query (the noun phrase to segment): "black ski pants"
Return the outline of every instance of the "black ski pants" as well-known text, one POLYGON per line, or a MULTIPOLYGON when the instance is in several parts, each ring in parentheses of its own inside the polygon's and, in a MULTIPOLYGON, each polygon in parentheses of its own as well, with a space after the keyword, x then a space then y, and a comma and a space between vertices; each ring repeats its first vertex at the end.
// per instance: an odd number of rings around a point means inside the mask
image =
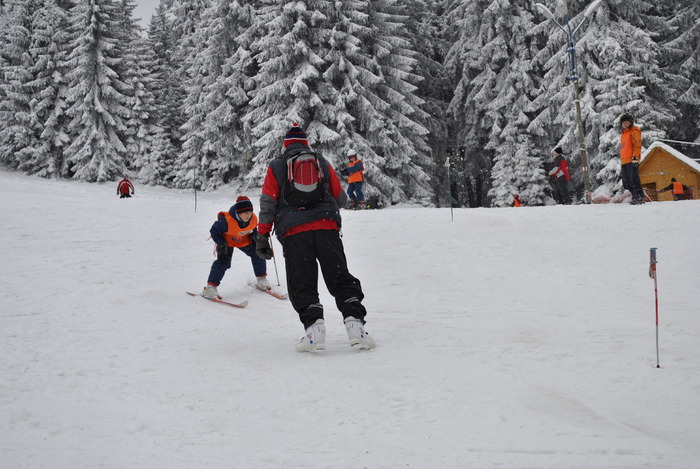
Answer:
POLYGON ((621 177, 624 189, 629 190, 634 200, 640 202, 644 200, 644 194, 638 171, 638 164, 632 163, 622 164, 621 173, 621 177))
POLYGON ((305 328, 309 327, 318 319, 323 319, 323 306, 319 303, 318 284, 318 266, 320 265, 322 275, 329 292, 335 299, 337 307, 345 318, 351 316, 364 321, 367 312, 361 302, 364 297, 359 280, 350 274, 347 267, 347 262, 339 232, 335 230, 310 230, 291 235, 282 239, 282 243, 285 260, 288 291, 291 302, 305 328))

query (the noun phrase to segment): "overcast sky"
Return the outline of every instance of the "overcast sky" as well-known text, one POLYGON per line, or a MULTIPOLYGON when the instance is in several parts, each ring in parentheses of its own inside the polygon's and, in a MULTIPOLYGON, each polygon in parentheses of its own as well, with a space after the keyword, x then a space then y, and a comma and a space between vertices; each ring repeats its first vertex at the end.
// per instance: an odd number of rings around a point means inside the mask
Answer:
POLYGON ((136 0, 137 5, 134 14, 136 18, 141 18, 140 24, 146 29, 147 27, 152 15, 154 14, 160 0, 136 0))

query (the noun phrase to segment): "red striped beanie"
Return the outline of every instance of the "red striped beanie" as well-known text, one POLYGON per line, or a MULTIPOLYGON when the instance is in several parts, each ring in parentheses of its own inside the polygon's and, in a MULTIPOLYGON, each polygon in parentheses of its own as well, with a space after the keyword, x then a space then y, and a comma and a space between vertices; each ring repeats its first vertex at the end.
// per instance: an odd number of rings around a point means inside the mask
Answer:
POLYGON ((308 146, 308 136, 307 134, 298 123, 294 122, 292 126, 285 134, 283 144, 286 149, 290 144, 295 143, 301 143, 308 146))

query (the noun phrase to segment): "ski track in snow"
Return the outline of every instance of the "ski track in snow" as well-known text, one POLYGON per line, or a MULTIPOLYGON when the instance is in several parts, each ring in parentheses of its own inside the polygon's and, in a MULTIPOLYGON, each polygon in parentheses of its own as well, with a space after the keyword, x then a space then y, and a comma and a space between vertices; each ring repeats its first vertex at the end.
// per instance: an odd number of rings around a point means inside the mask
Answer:
MULTIPOLYGON (((692 227, 700 226, 700 202, 455 210, 453 223, 448 210, 404 206, 377 211, 343 211, 343 236, 351 272, 361 280, 369 313, 367 327, 379 346, 368 353, 350 349, 340 315, 323 285, 320 298, 326 309, 327 351, 317 354, 297 354, 293 346, 304 332, 289 303, 250 290, 253 272, 248 258, 238 250, 219 290, 227 301, 250 300, 249 306, 239 310, 185 295, 203 288, 213 257, 208 231, 219 211, 228 209, 238 194, 227 188, 200 194, 196 213, 191 192, 136 185, 136 198, 119 200, 115 183, 94 184, 40 179, 0 170, 0 245, 3 286, 0 295, 0 467, 7 468, 442 468, 607 468, 692 469, 698 467, 700 423, 700 291, 697 276, 700 254, 692 227), (649 247, 659 247, 659 277, 661 369, 656 369, 653 281, 647 277, 649 247)), ((275 241, 281 286, 276 287, 274 264, 268 261, 269 281, 280 291, 286 291, 281 246, 275 241)), ((259 190, 247 194, 258 208, 259 190)))

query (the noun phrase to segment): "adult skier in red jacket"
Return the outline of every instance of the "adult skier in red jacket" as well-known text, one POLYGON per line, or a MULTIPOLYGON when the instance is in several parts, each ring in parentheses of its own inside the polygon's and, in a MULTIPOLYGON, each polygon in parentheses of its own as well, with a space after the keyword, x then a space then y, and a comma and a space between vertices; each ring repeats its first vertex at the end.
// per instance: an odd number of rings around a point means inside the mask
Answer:
POLYGON ((290 300, 305 329, 305 334, 295 349, 300 352, 312 352, 325 349, 325 330, 323 305, 319 302, 318 283, 318 269, 319 265, 327 287, 343 317, 350 345, 363 349, 374 348, 375 342, 364 330, 366 310, 362 303, 364 296, 359 280, 350 274, 339 232, 341 225, 340 207, 345 205, 347 198, 334 169, 326 159, 311 152, 306 133, 296 122, 284 137, 284 153, 270 162, 264 182, 260 202, 260 216, 258 228, 257 254, 266 259, 271 259, 273 255, 269 238, 274 224, 277 236, 282 245, 286 264, 286 274, 290 300), (318 196, 316 201, 303 205, 294 202, 299 194, 293 192, 297 182, 289 179, 296 173, 294 164, 301 157, 306 161, 315 158, 314 168, 306 173, 315 172, 315 176, 306 180, 316 182, 314 191, 318 196))

